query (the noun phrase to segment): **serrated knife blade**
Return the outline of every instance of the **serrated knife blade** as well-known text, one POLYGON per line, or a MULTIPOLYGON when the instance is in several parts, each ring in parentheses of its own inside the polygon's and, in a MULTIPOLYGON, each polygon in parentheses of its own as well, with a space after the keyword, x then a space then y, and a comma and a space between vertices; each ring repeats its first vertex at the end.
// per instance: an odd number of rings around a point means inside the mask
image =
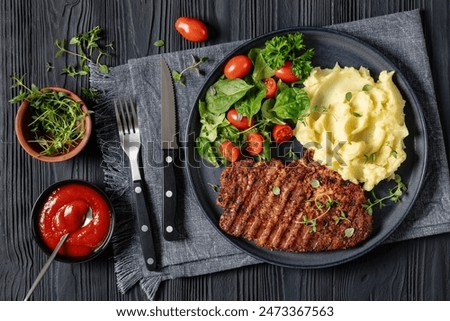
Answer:
POLYGON ((165 60, 161 57, 160 64, 161 62, 161 142, 163 161, 163 235, 166 240, 171 241, 182 239, 183 235, 179 233, 176 226, 177 208, 177 190, 174 161, 177 159, 178 146, 176 136, 176 102, 173 82, 170 70, 165 60))
POLYGON ((173 149, 178 149, 178 145, 176 139, 176 108, 174 88, 173 82, 170 70, 167 64, 162 57, 160 61, 161 65, 161 138, 162 148, 173 149))

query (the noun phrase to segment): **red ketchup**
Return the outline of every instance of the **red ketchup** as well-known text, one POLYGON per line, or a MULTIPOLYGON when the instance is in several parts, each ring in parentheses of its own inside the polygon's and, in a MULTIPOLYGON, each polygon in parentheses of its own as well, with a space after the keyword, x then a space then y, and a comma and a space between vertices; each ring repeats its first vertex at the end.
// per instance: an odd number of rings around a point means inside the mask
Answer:
POLYGON ((68 237, 58 253, 60 255, 70 257, 83 257, 90 254, 101 245, 108 235, 110 229, 111 219, 111 214, 108 204, 100 193, 87 185, 76 183, 58 187, 54 192, 52 192, 43 205, 39 214, 39 230, 44 244, 52 250, 55 248, 60 239, 64 234, 69 233, 68 237), (90 209, 92 212, 92 219, 88 224, 84 224, 86 216, 90 209))

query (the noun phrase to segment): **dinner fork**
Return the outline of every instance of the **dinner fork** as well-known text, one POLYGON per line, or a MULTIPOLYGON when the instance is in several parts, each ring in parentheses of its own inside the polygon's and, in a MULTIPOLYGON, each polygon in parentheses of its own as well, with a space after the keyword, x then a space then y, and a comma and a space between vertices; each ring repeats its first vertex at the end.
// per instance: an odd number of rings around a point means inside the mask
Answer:
POLYGON ((145 264, 148 270, 152 271, 156 269, 156 258, 155 245, 150 222, 149 213, 149 209, 144 194, 144 184, 142 180, 139 165, 139 160, 141 141, 137 115, 135 107, 131 99, 125 100, 114 101, 115 112, 121 147, 130 160, 131 171, 133 184, 133 192, 136 204, 138 231, 140 242, 144 257, 145 264))

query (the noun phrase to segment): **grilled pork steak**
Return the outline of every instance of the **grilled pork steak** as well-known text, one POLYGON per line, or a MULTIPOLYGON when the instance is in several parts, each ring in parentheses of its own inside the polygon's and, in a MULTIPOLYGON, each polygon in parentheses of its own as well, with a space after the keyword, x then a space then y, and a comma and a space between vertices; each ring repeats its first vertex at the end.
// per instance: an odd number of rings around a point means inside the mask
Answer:
POLYGON ((220 180, 221 186, 217 200, 217 204, 225 209, 220 219, 220 226, 227 234, 253 241, 259 246, 279 250, 295 252, 314 252, 350 248, 366 239, 372 233, 372 218, 362 206, 367 200, 362 189, 359 185, 343 180, 339 174, 313 161, 307 152, 304 158, 285 165, 280 160, 272 160, 268 162, 256 162, 249 160, 235 162, 224 170, 220 180))

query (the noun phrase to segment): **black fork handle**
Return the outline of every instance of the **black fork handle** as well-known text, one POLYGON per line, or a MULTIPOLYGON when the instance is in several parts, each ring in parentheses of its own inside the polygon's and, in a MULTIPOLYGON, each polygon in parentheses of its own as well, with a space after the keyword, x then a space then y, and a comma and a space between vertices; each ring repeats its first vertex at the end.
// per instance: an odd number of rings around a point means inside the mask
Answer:
POLYGON ((153 271, 157 269, 157 264, 154 238, 150 222, 149 213, 149 208, 145 198, 144 185, 141 180, 137 180, 133 182, 133 193, 135 198, 136 204, 136 209, 138 234, 140 239, 141 247, 143 252, 145 264, 149 271, 153 271))

